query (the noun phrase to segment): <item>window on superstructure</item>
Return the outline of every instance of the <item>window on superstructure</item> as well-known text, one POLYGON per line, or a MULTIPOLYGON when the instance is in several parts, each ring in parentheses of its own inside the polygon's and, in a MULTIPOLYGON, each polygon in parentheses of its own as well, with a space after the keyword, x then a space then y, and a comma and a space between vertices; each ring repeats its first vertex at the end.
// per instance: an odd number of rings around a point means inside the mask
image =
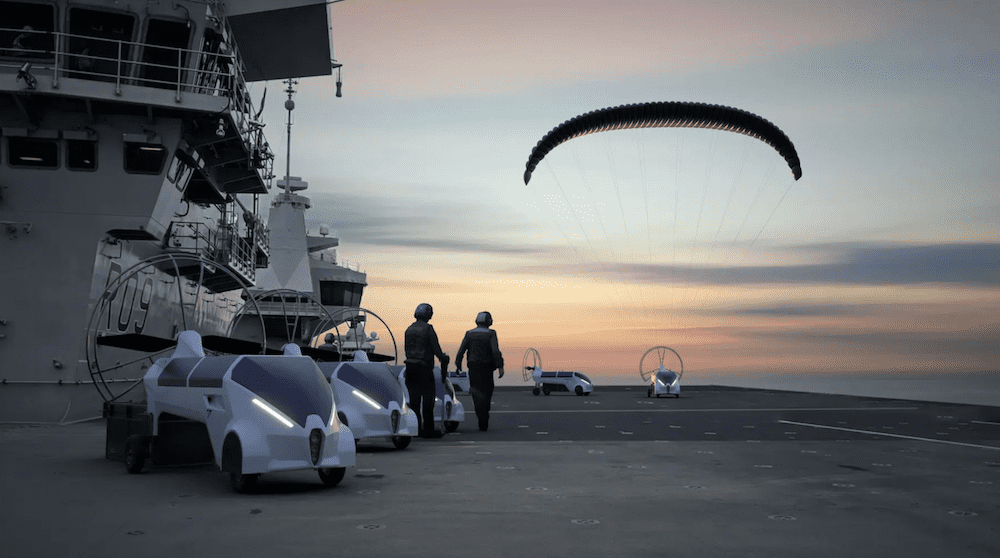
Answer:
POLYGON ((140 143, 125 143, 125 169, 127 173, 148 174, 159 174, 163 169, 167 155, 167 151, 166 147, 160 144, 140 143))
POLYGON ((7 137, 7 158, 9 165, 17 167, 52 168, 57 168, 59 164, 58 157, 58 144, 56 140, 52 139, 29 138, 23 137, 7 137))
POLYGON ((171 89, 176 88, 179 80, 179 68, 184 66, 186 62, 191 30, 187 21, 172 21, 156 19, 151 19, 148 21, 139 76, 145 79, 139 83, 146 86, 171 89))
POLYGON ((194 171, 180 156, 175 156, 171 161, 170 165, 167 172, 167 178, 179 191, 183 191, 194 171))
POLYGON ((67 167, 71 170, 95 170, 97 161, 97 142, 88 140, 75 140, 71 139, 67 141, 67 167))
POLYGON ((105 81, 112 81, 118 76, 129 75, 130 65, 126 63, 130 57, 136 19, 135 15, 117 12, 111 12, 75 7, 69 9, 69 32, 71 36, 68 41, 68 64, 81 71, 80 77, 105 81))
POLYGON ((54 6, 50 5, 24 2, 4 2, 0 15, 0 56, 16 58, 53 58, 55 11, 54 6))
POLYGON ((334 281, 320 281, 320 297, 322 305, 343 306, 360 306, 364 284, 334 281))

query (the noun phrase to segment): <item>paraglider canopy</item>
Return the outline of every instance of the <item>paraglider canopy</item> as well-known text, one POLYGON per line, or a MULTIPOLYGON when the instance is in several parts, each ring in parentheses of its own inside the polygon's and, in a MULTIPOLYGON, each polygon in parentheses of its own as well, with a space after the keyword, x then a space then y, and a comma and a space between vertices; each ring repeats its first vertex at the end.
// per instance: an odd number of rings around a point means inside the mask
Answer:
POLYGON ((688 127, 725 130, 741 133, 761 140, 774 148, 785 159, 796 181, 802 176, 800 161, 793 145, 786 135, 772 123, 761 117, 746 111, 726 106, 687 102, 651 102, 605 108, 575 117, 554 128, 536 144, 526 164, 524 181, 527 185, 535 168, 552 149, 571 139, 593 133, 613 130, 666 127, 688 127))

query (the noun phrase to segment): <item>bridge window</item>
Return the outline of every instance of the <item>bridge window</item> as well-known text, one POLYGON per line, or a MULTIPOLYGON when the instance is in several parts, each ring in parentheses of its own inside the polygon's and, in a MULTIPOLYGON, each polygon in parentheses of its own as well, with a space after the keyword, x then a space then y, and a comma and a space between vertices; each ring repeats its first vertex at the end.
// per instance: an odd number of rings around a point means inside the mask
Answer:
POLYGON ((360 306, 364 284, 334 281, 320 281, 320 296, 322 305, 341 306, 349 306, 353 307, 360 306))
POLYGON ((73 7, 69 11, 70 17, 69 32, 74 36, 69 39, 69 48, 70 64, 87 73, 87 77, 95 79, 113 80, 115 76, 127 74, 129 66, 119 61, 127 61, 130 57, 136 19, 134 15, 73 7))
POLYGON ((146 45, 143 50, 140 77, 147 78, 139 83, 149 87, 175 88, 179 78, 179 67, 185 65, 187 57, 185 50, 188 46, 190 38, 190 29, 187 22, 170 21, 157 19, 150 19, 147 25, 146 37, 145 41, 146 45))
POLYGON ((74 170, 96 170, 96 150, 97 142, 88 140, 81 140, 67 139, 67 168, 74 170))
POLYGON ((148 174, 159 174, 162 170, 167 157, 167 149, 162 144, 140 143, 125 143, 125 169, 127 173, 148 174))
POLYGON ((56 140, 52 139, 29 138, 23 137, 7 137, 8 161, 11 166, 20 167, 51 168, 57 168, 59 164, 58 157, 58 144, 56 140))
POLYGON ((23 2, 3 2, 3 8, 0 12, 0 55, 7 57, 52 58, 54 47, 54 36, 55 8, 51 5, 23 2))

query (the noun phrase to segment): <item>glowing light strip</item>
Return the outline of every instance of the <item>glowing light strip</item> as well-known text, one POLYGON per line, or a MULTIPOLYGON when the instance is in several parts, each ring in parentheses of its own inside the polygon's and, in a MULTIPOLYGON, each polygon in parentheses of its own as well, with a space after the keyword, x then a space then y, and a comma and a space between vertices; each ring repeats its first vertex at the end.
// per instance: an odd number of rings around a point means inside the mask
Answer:
POLYGON ((945 440, 895 434, 838 427, 816 424, 803 423, 783 420, 779 420, 780 423, 817 428, 844 431, 873 435, 891 437, 930 442, 942 443, 946 444, 987 449, 1000 450, 1000 447, 976 444, 957 442, 945 440))
POLYGON ((369 397, 363 393, 356 389, 354 389, 353 394, 367 403, 377 410, 382 408, 379 404, 369 397))
POLYGON ((281 413, 262 400, 255 398, 251 401, 259 407, 284 424, 289 428, 293 426, 293 423, 281 413))

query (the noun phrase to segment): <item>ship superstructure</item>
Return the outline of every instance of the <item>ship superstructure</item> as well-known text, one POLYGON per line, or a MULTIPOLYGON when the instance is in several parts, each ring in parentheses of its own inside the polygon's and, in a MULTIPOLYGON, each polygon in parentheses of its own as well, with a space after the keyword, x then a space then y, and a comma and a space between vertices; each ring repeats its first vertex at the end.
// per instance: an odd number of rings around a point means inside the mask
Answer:
POLYGON ((306 213, 312 202, 303 194, 309 184, 300 177, 290 175, 293 99, 295 80, 288 79, 286 91, 288 152, 285 177, 277 182, 278 192, 272 200, 268 218, 270 264, 258 272, 256 286, 249 291, 256 299, 256 305, 244 305, 233 335, 240 338, 259 340, 259 320, 244 319, 259 312, 263 319, 267 346, 278 351, 285 343, 293 342, 303 346, 317 346, 322 332, 341 326, 336 343, 340 351, 349 356, 356 350, 374 351, 374 342, 379 336, 369 337, 364 332, 365 314, 359 310, 366 281, 366 273, 338 263, 336 249, 340 239, 330 235, 329 226, 319 226, 319 236, 310 235, 306 223, 306 213))
POLYGON ((142 361, 142 350, 125 342, 142 337, 174 340, 186 318, 202 333, 224 335, 247 287, 253 287, 270 257, 267 231, 259 214, 260 196, 270 190, 274 157, 247 82, 331 74, 329 10, 325 2, 285 1, 279 9, 264 1, 175 0, 167 3, 131 0, 47 1, 0 1, 0 405, 0 422, 65 422, 100 415, 100 399, 93 385, 85 338, 106 339, 104 359, 135 363, 115 370, 122 383, 139 378, 151 361, 142 361), (173 253, 198 256, 209 264, 146 266, 108 294, 105 288, 149 257, 173 253), (94 310, 104 311, 94 325, 87 319, 94 310))

